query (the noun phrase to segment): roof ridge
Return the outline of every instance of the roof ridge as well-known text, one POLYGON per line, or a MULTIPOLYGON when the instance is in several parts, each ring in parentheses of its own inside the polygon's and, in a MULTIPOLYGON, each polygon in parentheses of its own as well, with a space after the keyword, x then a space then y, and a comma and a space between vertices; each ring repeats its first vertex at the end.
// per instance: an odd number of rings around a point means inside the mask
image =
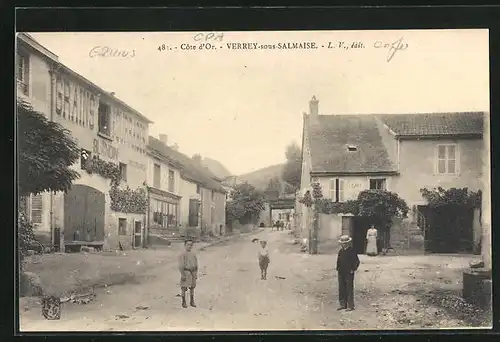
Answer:
POLYGON ((158 152, 167 159, 170 158, 175 162, 179 164, 181 173, 184 177, 189 178, 189 180, 196 182, 210 189, 221 192, 225 192, 225 191, 221 184, 217 181, 211 178, 201 167, 197 166, 195 162, 188 156, 183 153, 172 148, 162 142, 158 139, 152 136, 149 136, 149 142, 153 142, 157 144, 159 143, 162 144, 162 149, 165 151, 158 151, 155 146, 153 146, 149 143, 148 146, 149 148, 158 152), (165 156, 165 152, 171 155, 170 156, 166 155, 165 156))
POLYGON ((395 113, 350 113, 352 114, 344 113, 320 114, 317 115, 320 117, 341 117, 339 116, 353 117, 360 116, 360 117, 367 116, 365 117, 372 116, 388 116, 397 115, 402 116, 409 115, 407 116, 416 115, 448 115, 452 114, 452 115, 475 114, 484 114, 489 112, 487 111, 445 111, 441 112, 417 112, 395 113))

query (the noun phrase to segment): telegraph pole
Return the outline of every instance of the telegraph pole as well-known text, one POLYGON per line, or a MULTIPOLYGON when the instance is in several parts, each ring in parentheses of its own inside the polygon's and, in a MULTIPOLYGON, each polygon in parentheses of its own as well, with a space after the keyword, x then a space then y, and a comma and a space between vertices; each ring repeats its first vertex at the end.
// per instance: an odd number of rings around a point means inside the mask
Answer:
POLYGON ((317 254, 318 252, 318 240, 319 220, 319 215, 315 207, 315 204, 311 207, 313 211, 313 222, 312 226, 311 243, 311 247, 310 254, 317 254))

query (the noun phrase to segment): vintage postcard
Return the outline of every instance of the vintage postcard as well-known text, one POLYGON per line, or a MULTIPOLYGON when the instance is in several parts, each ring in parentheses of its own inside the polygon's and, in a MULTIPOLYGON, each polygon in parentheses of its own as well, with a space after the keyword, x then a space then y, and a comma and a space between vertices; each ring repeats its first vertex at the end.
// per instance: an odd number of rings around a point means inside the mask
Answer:
POLYGON ((16 36, 16 59, 19 181, 20 331, 200 331, 263 330, 355 330, 483 328, 492 326, 489 91, 489 31, 482 29, 452 30, 217 32, 19 32, 16 36))

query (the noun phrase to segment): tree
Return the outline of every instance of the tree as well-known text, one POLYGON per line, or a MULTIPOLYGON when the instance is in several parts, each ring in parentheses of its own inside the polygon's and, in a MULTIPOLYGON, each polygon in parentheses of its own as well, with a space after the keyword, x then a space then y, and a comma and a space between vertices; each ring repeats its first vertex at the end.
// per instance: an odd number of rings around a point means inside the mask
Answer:
POLYGON ((358 215, 361 216, 368 217, 374 225, 375 224, 381 233, 383 248, 388 248, 390 240, 390 229, 392 225, 392 219, 395 217, 406 218, 409 210, 409 208, 405 201, 402 199, 395 193, 383 190, 365 190, 360 192, 357 199, 358 203, 358 215))
POLYGON ((49 121, 44 115, 34 110, 30 104, 18 99, 17 108, 18 140, 18 183, 20 196, 26 196, 30 194, 36 194, 47 191, 68 191, 73 181, 79 178, 79 173, 70 168, 78 159, 80 155, 79 148, 70 136, 70 132, 57 123, 49 121))
MULTIPOLYGON (((20 198, 47 191, 67 191, 75 179, 79 178, 79 173, 69 168, 78 160, 80 154, 79 149, 67 131, 59 124, 48 121, 44 115, 34 110, 29 103, 18 99, 17 104, 18 145, 18 186, 20 198)), ((18 216, 18 234, 20 259, 22 268, 27 251, 35 240, 32 225, 24 214, 23 204, 21 200, 18 216)))
POLYGON ((230 222, 237 219, 241 224, 247 224, 253 222, 257 216, 264 208, 265 199, 264 194, 248 183, 243 183, 235 186, 231 193, 230 198, 226 205, 226 219, 230 222))
POLYGON ((265 191, 266 197, 269 199, 276 199, 280 196, 281 192, 281 182, 279 178, 278 177, 274 177, 269 180, 269 181, 268 185, 265 191))
MULTIPOLYGON (((365 190, 360 192, 356 200, 350 200, 343 202, 335 202, 327 198, 323 198, 321 188, 318 183, 312 183, 312 196, 309 190, 299 201, 309 207, 314 207, 314 213, 316 221, 319 213, 329 214, 348 213, 357 216, 367 217, 380 231, 383 244, 383 248, 388 248, 390 239, 390 230, 392 223, 392 218, 397 217, 406 218, 409 210, 409 208, 405 201, 395 193, 383 190, 365 190)), ((313 233, 316 233, 317 227, 313 225, 313 233)), ((313 244, 313 251, 318 247, 313 244)), ((314 224, 318 224, 315 220, 314 224)))
POLYGON ((300 148, 297 144, 293 143, 288 146, 287 147, 285 155, 286 155, 287 162, 285 163, 282 175, 283 180, 293 186, 294 190, 295 191, 299 189, 301 180, 302 158, 302 152, 300 148))

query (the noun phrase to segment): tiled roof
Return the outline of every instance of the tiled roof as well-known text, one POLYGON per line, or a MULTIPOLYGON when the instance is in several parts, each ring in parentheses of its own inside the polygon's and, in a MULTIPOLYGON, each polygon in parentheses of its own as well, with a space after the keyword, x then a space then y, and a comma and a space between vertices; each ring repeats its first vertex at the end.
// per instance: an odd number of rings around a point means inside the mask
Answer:
POLYGON ((202 167, 197 165, 191 158, 167 146, 159 140, 150 136, 149 139, 149 148, 158 153, 168 161, 179 168, 182 176, 187 180, 195 182, 208 189, 214 190, 223 193, 227 192, 220 183, 212 179, 213 175, 202 167))
POLYGON ((382 120, 396 135, 403 136, 446 136, 466 134, 482 134, 483 130, 483 112, 458 112, 456 113, 434 113, 412 114, 396 114, 378 115, 382 120))
POLYGON ((379 132, 375 117, 368 115, 319 115, 315 117, 309 115, 304 117, 308 130, 309 144, 312 162, 312 172, 353 173, 394 172, 396 168, 390 159, 379 132), (356 146, 356 151, 348 151, 348 145, 356 146))

